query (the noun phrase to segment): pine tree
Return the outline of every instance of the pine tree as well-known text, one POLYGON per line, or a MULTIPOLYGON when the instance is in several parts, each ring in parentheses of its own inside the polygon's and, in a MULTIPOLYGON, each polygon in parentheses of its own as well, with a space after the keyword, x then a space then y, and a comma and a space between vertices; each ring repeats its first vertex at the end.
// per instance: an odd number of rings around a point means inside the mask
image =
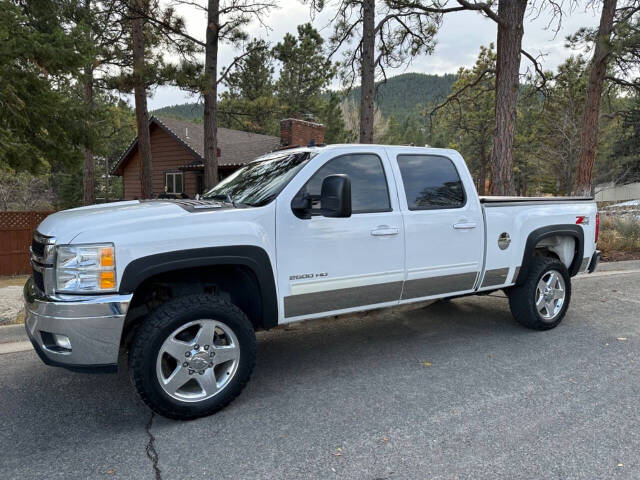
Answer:
POLYGON ((177 3, 184 3, 200 9, 207 19, 204 43, 183 31, 173 30, 172 33, 176 33, 186 41, 198 46, 204 50, 204 65, 192 61, 183 63, 181 70, 178 72, 177 81, 179 85, 202 95, 204 102, 203 115, 205 164, 204 175, 205 188, 210 188, 218 184, 217 136, 218 114, 218 84, 224 81, 236 64, 249 54, 250 50, 245 49, 244 53, 234 58, 230 65, 223 67, 221 72, 218 72, 218 53, 221 45, 230 44, 238 48, 249 38, 245 28, 252 20, 262 21, 261 16, 276 5, 269 0, 258 3, 248 0, 207 0, 203 6, 190 0, 177 0, 177 3))
POLYGON ((382 138, 382 142, 385 144, 396 145, 401 145, 403 142, 403 132, 402 127, 395 115, 391 115, 388 119, 387 126, 386 130, 382 138))
POLYGON ((82 105, 73 93, 74 88, 70 75, 82 66, 82 57, 77 50, 78 32, 74 29, 63 28, 64 10, 58 2, 46 0, 35 0, 23 5, 5 1, 0 3, 0 168, 15 171, 27 170, 33 173, 44 173, 70 163, 78 158, 77 141, 82 131, 76 120, 82 105))
POLYGON ((274 70, 273 61, 268 44, 264 41, 255 39, 246 46, 247 54, 233 66, 224 81, 228 91, 222 93, 218 108, 219 116, 219 125, 263 134, 277 134, 280 108, 275 95, 275 89, 273 75, 274 70))
POLYGON ((320 33, 308 23, 297 27, 297 38, 288 32, 282 41, 273 48, 273 57, 281 63, 280 75, 276 85, 276 93, 286 116, 298 116, 319 111, 321 95, 335 74, 335 68, 322 52, 324 41, 320 33))
POLYGON ((328 92, 328 100, 323 100, 318 115, 318 120, 323 123, 325 128, 324 135, 325 144, 344 143, 348 142, 349 136, 345 123, 342 112, 340 96, 333 92, 328 92))
MULTIPOLYGON (((419 2, 411 0, 376 2, 372 0, 341 0, 336 3, 337 12, 333 25, 333 32, 329 42, 329 57, 339 52, 344 52, 344 59, 340 64, 340 70, 344 82, 350 88, 359 77, 361 87, 359 133, 361 143, 373 143, 375 134, 375 79, 380 74, 386 81, 386 70, 406 65, 417 55, 433 52, 433 38, 436 32, 438 16, 424 10, 419 2)), ((313 8, 321 11, 326 4, 323 0, 309 0, 313 8)))
POLYGON ((586 61, 581 57, 570 57, 559 67, 547 94, 537 122, 537 135, 538 157, 549 170, 555 172, 557 180, 554 190, 563 195, 571 195, 574 189, 575 177, 578 166, 580 151, 580 134, 586 94, 586 61))
POLYGON ((176 66, 166 62, 167 53, 176 53, 193 62, 193 56, 197 51, 197 43, 186 33, 183 19, 177 15, 172 7, 164 8, 159 2, 148 0, 119 0, 108 3, 109 10, 114 9, 119 18, 112 23, 120 30, 122 45, 118 45, 119 56, 110 61, 111 66, 118 66, 118 71, 114 73, 110 71, 103 80, 106 87, 125 93, 134 93, 139 155, 141 159, 139 178, 142 198, 150 198, 160 192, 154 192, 151 178, 152 166, 149 127, 149 115, 147 107, 147 93, 150 87, 176 82, 181 73, 176 66))
POLYGON ((452 93, 443 103, 435 107, 431 114, 436 116, 437 120, 436 129, 444 128, 450 138, 443 140, 450 143, 440 146, 451 146, 461 151, 476 181, 476 187, 481 195, 485 194, 486 179, 489 175, 489 161, 491 152, 495 119, 495 87, 496 55, 493 44, 488 47, 482 47, 477 59, 472 69, 461 68, 458 72, 458 78, 452 87, 452 93))
POLYGON ((273 95, 274 89, 274 83, 273 76, 274 70, 268 44, 264 40, 254 39, 246 47, 247 55, 237 62, 224 80, 224 85, 228 87, 228 91, 220 95, 224 98, 240 98, 252 101, 262 97, 273 95))

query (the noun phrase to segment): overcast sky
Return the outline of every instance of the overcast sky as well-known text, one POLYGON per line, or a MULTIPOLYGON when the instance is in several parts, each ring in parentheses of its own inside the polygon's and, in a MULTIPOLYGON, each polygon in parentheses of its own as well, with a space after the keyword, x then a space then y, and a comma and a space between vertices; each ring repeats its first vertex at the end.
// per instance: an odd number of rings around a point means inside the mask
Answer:
MULTIPOLYGON (((474 64, 481 45, 487 45, 496 40, 496 26, 494 22, 485 18, 477 12, 460 12, 447 15, 437 35, 437 43, 434 53, 428 56, 424 55, 417 58, 407 67, 388 72, 390 76, 406 72, 418 72, 435 74, 454 73, 462 66, 468 67, 474 64)), ((551 20, 551 12, 541 12, 535 19, 532 13, 525 18, 523 48, 533 55, 546 54, 541 60, 544 68, 553 70, 574 52, 564 47, 565 37, 583 26, 596 26, 599 20, 599 11, 587 10, 582 6, 563 18, 561 29, 557 34, 551 29, 546 28, 551 20)), ((331 31, 330 20, 333 14, 330 9, 318 15, 312 21, 309 7, 296 0, 280 0, 280 7, 264 17, 264 23, 269 26, 269 31, 258 23, 251 24, 247 30, 252 37, 262 38, 274 44, 281 40, 287 31, 295 33, 297 25, 310 21, 326 38, 331 31)), ((160 87, 150 93, 149 108, 153 110, 165 106, 195 101, 199 98, 175 87, 160 87)), ((179 6, 178 13, 185 17, 188 31, 197 38, 203 38, 206 24, 204 12, 191 7, 179 6)), ((219 66, 228 65, 239 52, 227 45, 221 45, 219 66)), ((530 64, 524 57, 520 68, 524 72, 530 64)), ((333 87, 340 87, 336 82, 333 87)))

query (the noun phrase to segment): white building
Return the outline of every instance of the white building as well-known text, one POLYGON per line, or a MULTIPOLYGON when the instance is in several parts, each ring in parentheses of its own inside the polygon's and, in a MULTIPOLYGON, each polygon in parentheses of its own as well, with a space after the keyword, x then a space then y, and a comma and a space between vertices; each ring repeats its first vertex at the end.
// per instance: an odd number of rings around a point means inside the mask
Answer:
POLYGON ((611 183, 600 184, 595 187, 595 199, 599 202, 607 202, 612 201, 617 202, 640 199, 640 182, 637 182, 624 185, 614 185, 612 181, 611 183))

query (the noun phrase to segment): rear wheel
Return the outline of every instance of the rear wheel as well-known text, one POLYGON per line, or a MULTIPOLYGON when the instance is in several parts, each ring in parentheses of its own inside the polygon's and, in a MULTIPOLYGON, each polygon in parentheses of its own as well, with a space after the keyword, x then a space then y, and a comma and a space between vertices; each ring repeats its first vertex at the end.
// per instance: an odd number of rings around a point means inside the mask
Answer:
POLYGON ((155 310, 144 322, 136 333, 130 349, 130 366, 131 378, 142 400, 155 412, 167 417, 181 419, 190 419, 212 414, 225 406, 237 396, 247 383, 255 362, 256 343, 254 330, 246 315, 233 304, 212 295, 194 295, 174 299, 155 310))
POLYGON ((571 292, 570 276, 564 264, 557 259, 545 257, 535 257, 530 268, 528 277, 523 285, 511 288, 507 291, 511 311, 516 320, 526 327, 538 330, 547 330, 555 327, 561 322, 565 315, 570 302, 571 292))

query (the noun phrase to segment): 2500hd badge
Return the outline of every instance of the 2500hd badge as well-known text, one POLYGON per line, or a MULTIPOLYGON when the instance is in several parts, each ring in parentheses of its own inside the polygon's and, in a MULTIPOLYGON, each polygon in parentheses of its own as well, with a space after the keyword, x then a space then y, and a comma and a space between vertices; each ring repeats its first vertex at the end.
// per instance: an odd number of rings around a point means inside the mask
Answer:
POLYGON ((319 273, 313 274, 314 273, 296 275, 292 275, 288 278, 293 281, 295 280, 308 279, 324 277, 325 277, 329 276, 327 272, 321 272, 323 273, 319 273))

